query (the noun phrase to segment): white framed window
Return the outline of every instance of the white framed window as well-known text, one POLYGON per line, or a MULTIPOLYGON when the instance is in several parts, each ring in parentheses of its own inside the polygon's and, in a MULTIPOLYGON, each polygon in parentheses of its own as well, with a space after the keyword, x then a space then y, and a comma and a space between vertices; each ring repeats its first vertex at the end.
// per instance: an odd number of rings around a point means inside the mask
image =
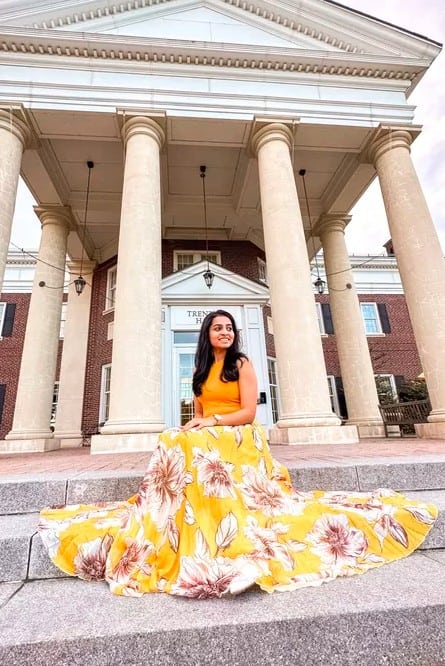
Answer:
POLYGON ((117 265, 108 270, 107 275, 106 297, 105 304, 105 311, 112 309, 114 309, 115 303, 116 288, 117 274, 117 265))
POLYGON ((106 422, 109 418, 110 396, 111 364, 102 365, 101 380, 100 400, 99 413, 99 423, 102 424, 106 422))
POLYGON ((316 307, 317 317, 320 333, 321 335, 325 335, 325 329, 323 315, 321 305, 321 303, 317 302, 316 303, 316 307))
POLYGON ((339 405, 336 384, 334 375, 328 375, 327 378, 329 394, 332 410, 335 413, 340 417, 340 410, 339 405))
POLYGON ((184 270, 188 267, 202 260, 208 259, 211 263, 221 265, 221 251, 212 251, 207 254, 201 251, 189 251, 175 250, 173 256, 173 271, 179 271, 184 270))
POLYGON ((393 402, 397 400, 397 388, 394 375, 390 374, 374 374, 379 400, 383 404, 393 402))
POLYGON ((257 259, 258 267, 258 274, 259 280, 267 285, 268 285, 267 265, 265 261, 262 259, 258 257, 257 259))
POLYGON ((68 303, 64 302, 62 303, 61 316, 59 334, 59 338, 62 339, 64 338, 64 334, 66 321, 67 309, 67 304, 68 303))
POLYGON ((55 425, 57 409, 59 393, 59 383, 58 381, 54 383, 53 396, 52 404, 51 409, 51 413, 50 424, 53 430, 55 425))
POLYGON ((7 304, 4 302, 0 302, 0 337, 1 339, 3 328, 4 320, 6 313, 6 308, 7 304))
POLYGON ((363 301, 360 306, 366 334, 369 335, 382 334, 382 329, 377 303, 371 302, 367 303, 363 301))
POLYGON ((279 418, 280 407, 279 400, 278 382, 277 375, 277 363, 275 359, 269 357, 267 358, 268 376, 270 388, 271 402, 272 417, 273 423, 277 422, 279 418))

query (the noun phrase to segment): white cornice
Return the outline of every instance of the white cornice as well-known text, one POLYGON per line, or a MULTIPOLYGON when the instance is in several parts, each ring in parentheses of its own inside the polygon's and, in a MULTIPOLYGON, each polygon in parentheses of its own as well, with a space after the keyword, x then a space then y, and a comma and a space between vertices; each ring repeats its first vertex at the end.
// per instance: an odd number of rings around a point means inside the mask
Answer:
MULTIPOLYGON (((220 10, 226 6, 248 16, 261 18, 264 24, 279 26, 289 34, 303 35, 331 48, 337 48, 348 52, 380 50, 429 57, 431 61, 439 51, 437 43, 398 27, 391 25, 342 5, 321 0, 302 0, 297 3, 291 0, 198 0, 195 5, 215 8, 220 10)), ((110 17, 118 24, 127 23, 129 15, 134 14, 139 21, 145 16, 149 18, 154 9, 162 5, 180 7, 184 4, 175 0, 127 0, 123 2, 108 0, 91 0, 87 2, 68 0, 63 1, 37 2, 18 0, 11 2, 3 0, 3 7, 0 11, 0 22, 18 25, 32 25, 36 28, 55 29, 86 24, 84 30, 110 17)))
POLYGON ((275 46, 268 48, 266 54, 264 47, 241 44, 219 44, 181 40, 171 40, 110 35, 90 34, 88 38, 83 34, 69 32, 10 28, 3 27, 0 32, 0 50, 4 53, 37 56, 50 56, 55 59, 69 57, 74 59, 115 60, 151 63, 167 63, 188 66, 222 67, 240 69, 251 69, 308 73, 323 75, 343 75, 361 78, 398 79, 413 81, 430 63, 428 58, 413 58, 327 51, 312 51, 275 46))

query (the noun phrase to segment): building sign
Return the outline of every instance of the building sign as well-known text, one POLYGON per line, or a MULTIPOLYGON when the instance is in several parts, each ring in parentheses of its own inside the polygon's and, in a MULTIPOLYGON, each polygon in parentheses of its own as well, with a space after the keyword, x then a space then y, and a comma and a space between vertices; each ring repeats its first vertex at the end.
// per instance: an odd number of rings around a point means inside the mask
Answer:
POLYGON ((194 305, 195 306, 171 306, 171 330, 199 330, 203 320, 207 314, 216 310, 221 309, 228 311, 234 316, 238 327, 242 327, 242 323, 241 308, 236 306, 223 306, 215 305, 214 307, 194 305))

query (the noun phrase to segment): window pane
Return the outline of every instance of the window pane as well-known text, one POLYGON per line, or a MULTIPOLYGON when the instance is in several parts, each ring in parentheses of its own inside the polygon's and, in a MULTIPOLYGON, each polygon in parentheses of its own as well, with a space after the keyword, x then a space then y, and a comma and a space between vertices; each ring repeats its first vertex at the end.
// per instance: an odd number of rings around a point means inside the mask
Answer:
POLYGON ((183 332, 179 331, 174 331, 174 344, 188 343, 192 343, 194 344, 198 342, 199 332, 197 331, 187 331, 183 332))
POLYGON ((183 270, 194 263, 194 254, 192 253, 185 253, 183 254, 178 254, 176 255, 177 265, 177 270, 183 270))
POLYGON ((366 333, 379 333, 380 329, 377 311, 375 304, 361 304, 361 308, 365 329, 366 333))

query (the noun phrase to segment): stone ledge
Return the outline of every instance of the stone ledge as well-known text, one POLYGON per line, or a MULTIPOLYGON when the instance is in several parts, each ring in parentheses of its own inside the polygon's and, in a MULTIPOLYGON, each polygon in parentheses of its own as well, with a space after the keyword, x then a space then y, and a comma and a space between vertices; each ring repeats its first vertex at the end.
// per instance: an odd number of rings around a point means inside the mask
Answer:
POLYGON ((87 583, 73 579, 29 582, 9 597, 0 591, 0 596, 7 599, 0 618, 0 662, 13 666, 38 666, 56 662, 60 666, 108 666, 121 663, 129 666, 148 662, 171 666, 244 665, 321 666, 365 666, 445 663, 445 628, 443 622, 445 607, 445 566, 417 552, 408 558, 356 577, 342 579, 317 587, 269 595, 255 588, 237 597, 202 601, 173 598, 166 595, 147 595, 141 598, 114 597, 104 583, 87 583))
MULTIPOLYGON (((36 534, 38 514, 10 515, 0 516, 0 581, 18 581, 27 578, 31 580, 62 577, 65 575, 56 568, 50 560, 38 534, 36 534)), ((414 500, 436 503, 439 509, 438 519, 422 545, 420 550, 445 549, 445 490, 441 491, 409 491, 409 497, 414 500)))

